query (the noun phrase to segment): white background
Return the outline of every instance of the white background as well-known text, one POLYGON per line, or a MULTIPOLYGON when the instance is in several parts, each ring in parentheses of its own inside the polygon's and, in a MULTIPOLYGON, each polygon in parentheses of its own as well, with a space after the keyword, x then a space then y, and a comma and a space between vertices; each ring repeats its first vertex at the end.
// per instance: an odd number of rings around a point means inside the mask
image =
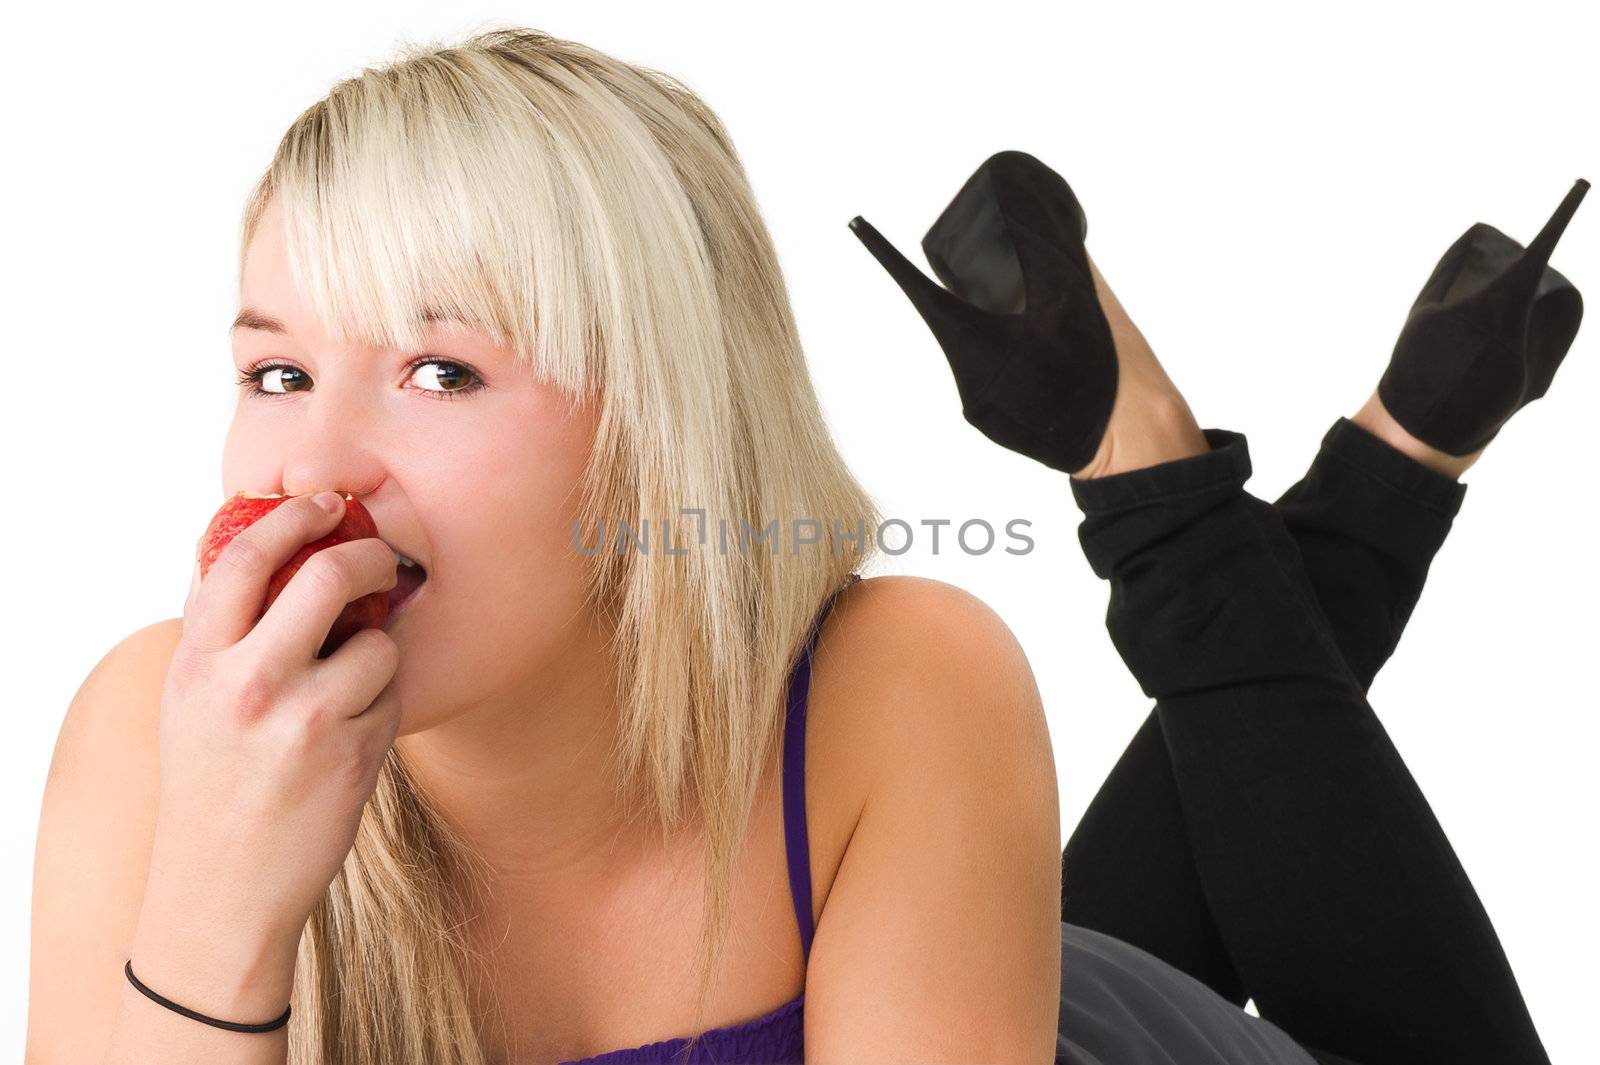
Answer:
MULTIPOLYGON (((1103 631, 1106 590, 1081 557, 1066 477, 993 445, 964 422, 944 357, 912 307, 845 225, 860 212, 921 265, 919 238, 973 169, 993 151, 1020 147, 1062 172, 1085 202, 1091 252, 1204 424, 1247 432, 1256 472, 1249 489, 1272 499, 1302 474, 1328 424, 1356 410, 1379 378, 1409 305, 1444 248, 1472 222, 1485 221, 1526 243, 1579 175, 1600 180, 1593 23, 1589 4, 1307 5, 824 5, 548 3, 385 3, 86 7, 4 18, 4 285, 8 388, 0 430, 11 486, 4 505, 3 705, 13 730, 0 755, 6 811, 0 837, 0 1053, 23 1046, 32 854, 43 782, 63 710, 95 661, 132 630, 181 613, 195 537, 220 501, 220 449, 234 390, 226 330, 235 308, 235 237, 243 197, 289 122, 339 78, 387 59, 401 39, 454 39, 497 22, 528 24, 682 76, 725 119, 779 249, 818 390, 845 456, 890 516, 1031 520, 1037 548, 1026 556, 917 547, 877 571, 924 574, 970 588, 1005 617, 1029 653, 1049 714, 1060 778, 1064 838, 1149 706, 1103 631)), ((1600 402, 1600 321, 1582 330, 1548 397, 1521 412, 1465 479, 1472 487, 1399 649, 1370 696, 1440 817, 1494 920, 1554 1060, 1590 1060, 1600 938, 1594 853, 1600 701, 1596 699, 1595 408, 1600 402)), ((1592 191, 1552 259, 1563 274, 1600 295, 1600 194, 1592 191)))

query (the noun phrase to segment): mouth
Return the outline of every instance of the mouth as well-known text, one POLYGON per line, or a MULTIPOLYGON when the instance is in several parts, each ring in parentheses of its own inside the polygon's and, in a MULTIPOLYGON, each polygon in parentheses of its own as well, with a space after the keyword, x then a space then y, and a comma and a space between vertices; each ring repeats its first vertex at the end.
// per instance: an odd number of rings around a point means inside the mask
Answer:
POLYGON ((427 581, 427 571, 418 563, 405 560, 396 564, 397 583, 388 593, 389 617, 383 628, 388 629, 399 615, 417 595, 427 581))

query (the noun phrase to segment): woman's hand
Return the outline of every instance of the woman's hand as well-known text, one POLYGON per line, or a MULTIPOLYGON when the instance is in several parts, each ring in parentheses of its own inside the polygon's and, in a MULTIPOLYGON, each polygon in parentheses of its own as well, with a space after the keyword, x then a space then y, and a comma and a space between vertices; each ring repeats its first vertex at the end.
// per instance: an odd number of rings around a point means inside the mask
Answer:
POLYGON ((382 540, 370 537, 334 545, 310 556, 258 622, 269 579, 302 546, 325 535, 338 523, 344 503, 327 513, 308 496, 287 501, 236 535, 200 582, 198 562, 184 610, 183 628, 161 696, 159 808, 139 938, 171 942, 146 923, 174 923, 224 936, 249 963, 275 968, 267 957, 292 961, 303 926, 345 860, 400 721, 399 699, 389 686, 399 663, 395 641, 381 629, 362 629, 325 660, 314 658, 334 621, 348 601, 395 586, 397 556, 382 540))

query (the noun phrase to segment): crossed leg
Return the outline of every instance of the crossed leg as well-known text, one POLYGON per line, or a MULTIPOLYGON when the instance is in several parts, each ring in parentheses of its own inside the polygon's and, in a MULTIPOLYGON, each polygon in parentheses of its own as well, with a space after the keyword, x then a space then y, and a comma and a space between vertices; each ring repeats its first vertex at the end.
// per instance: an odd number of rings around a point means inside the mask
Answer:
POLYGON ((1063 919, 1132 942, 1195 976, 1237 1004, 1254 997, 1261 1014, 1321 1054, 1365 1063, 1547 1061, 1493 928, 1436 819, 1365 698, 1373 678, 1394 649, 1466 490, 1342 417, 1328 432, 1306 476, 1271 505, 1242 490, 1251 468, 1243 435, 1206 429, 1209 452, 1070 484, 1085 517, 1078 533, 1093 569, 1112 584, 1106 623, 1120 654, 1156 705, 1074 832, 1063 855, 1063 919))

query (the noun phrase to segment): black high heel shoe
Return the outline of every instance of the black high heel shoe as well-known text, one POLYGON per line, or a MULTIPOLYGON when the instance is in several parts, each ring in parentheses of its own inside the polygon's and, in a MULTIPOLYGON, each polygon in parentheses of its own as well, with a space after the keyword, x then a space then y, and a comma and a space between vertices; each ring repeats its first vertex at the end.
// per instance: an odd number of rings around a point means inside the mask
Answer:
POLYGON ((1480 222, 1468 229, 1444 254, 1413 304, 1377 391, 1381 402, 1399 424, 1420 441, 1456 457, 1482 449, 1520 408, 1545 394, 1576 334, 1582 317, 1582 296, 1569 281, 1546 263, 1590 184, 1580 178, 1527 249, 1497 229, 1480 222))
POLYGON ((1067 182, 1031 154, 1015 150, 996 153, 979 166, 922 238, 921 246, 944 289, 918 269, 859 214, 848 226, 904 291, 942 346, 955 377, 965 419, 996 443, 1069 474, 1087 467, 1098 448, 1110 416, 1119 378, 1113 337, 1098 299, 1084 249, 1087 218, 1067 182))

